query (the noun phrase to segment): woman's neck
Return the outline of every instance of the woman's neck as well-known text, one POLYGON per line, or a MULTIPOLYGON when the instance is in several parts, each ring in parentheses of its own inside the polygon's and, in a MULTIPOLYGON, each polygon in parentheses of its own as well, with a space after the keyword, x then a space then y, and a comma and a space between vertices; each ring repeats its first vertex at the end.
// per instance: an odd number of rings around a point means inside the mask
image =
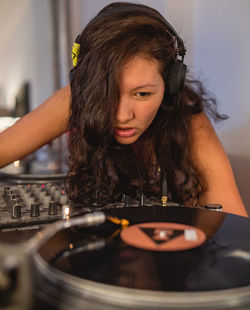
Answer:
POLYGON ((154 147, 152 137, 150 134, 144 134, 134 143, 131 146, 138 160, 142 162, 143 164, 147 166, 155 163, 156 159, 154 151, 154 147))

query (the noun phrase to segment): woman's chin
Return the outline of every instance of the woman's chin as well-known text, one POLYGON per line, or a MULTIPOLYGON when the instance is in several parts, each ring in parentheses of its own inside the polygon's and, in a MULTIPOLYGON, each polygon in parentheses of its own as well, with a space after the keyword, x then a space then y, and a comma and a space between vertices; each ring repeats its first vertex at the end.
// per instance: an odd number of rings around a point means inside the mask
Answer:
POLYGON ((114 138, 119 144, 122 144, 127 145, 132 144, 137 141, 138 137, 136 134, 136 136, 126 137, 122 137, 115 135, 114 138))

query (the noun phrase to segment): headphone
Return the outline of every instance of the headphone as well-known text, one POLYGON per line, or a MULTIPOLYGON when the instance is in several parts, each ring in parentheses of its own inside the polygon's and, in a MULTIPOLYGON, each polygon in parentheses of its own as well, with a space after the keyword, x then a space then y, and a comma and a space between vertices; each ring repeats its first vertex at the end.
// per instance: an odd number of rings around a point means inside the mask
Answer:
MULTIPOLYGON (((167 80, 165 84, 165 89, 166 95, 177 97, 177 103, 178 101, 179 93, 184 89, 186 72, 187 67, 184 63, 184 58, 186 51, 183 41, 175 30, 167 21, 163 16, 159 14, 156 18, 167 27, 167 29, 171 35, 175 37, 177 46, 177 55, 176 59, 171 61, 168 72, 167 80)), ((92 23, 99 19, 110 15, 114 13, 133 11, 144 12, 151 16, 152 12, 150 8, 144 7, 139 7, 135 5, 124 5, 126 6, 112 7, 112 6, 104 11, 102 11, 89 23, 92 23)), ((74 68, 77 64, 77 57, 80 51, 80 47, 79 40, 80 36, 78 36, 72 48, 72 52, 73 68, 70 73, 70 80, 71 82, 74 72, 74 68)))

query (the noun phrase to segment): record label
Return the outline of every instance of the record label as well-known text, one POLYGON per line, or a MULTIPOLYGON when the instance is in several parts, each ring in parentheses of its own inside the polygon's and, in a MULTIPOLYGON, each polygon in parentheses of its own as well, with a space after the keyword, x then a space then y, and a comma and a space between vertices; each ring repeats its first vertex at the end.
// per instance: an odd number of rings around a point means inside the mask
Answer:
POLYGON ((125 229, 121 233, 121 239, 128 244, 135 247, 147 250, 156 251, 181 251, 191 249, 199 246, 203 244, 206 240, 206 236, 204 232, 197 228, 192 226, 177 223, 159 222, 152 222, 150 223, 142 223, 131 226, 125 229))

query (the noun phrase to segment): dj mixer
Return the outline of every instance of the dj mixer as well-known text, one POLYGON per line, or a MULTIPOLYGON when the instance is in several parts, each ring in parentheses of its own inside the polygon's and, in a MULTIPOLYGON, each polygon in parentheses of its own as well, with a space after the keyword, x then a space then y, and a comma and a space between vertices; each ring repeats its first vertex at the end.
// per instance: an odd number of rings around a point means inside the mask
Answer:
POLYGON ((133 207, 142 206, 161 205, 161 199, 152 196, 148 196, 141 191, 137 191, 133 196, 124 194, 120 196, 119 200, 101 207, 93 206, 85 207, 81 205, 76 205, 68 199, 64 182, 65 174, 56 175, 30 176, 25 175, 2 177, 2 181, 0 184, 0 241, 7 240, 10 242, 24 241, 27 237, 31 237, 33 233, 49 224, 59 220, 83 214, 97 210, 114 208, 133 207))

